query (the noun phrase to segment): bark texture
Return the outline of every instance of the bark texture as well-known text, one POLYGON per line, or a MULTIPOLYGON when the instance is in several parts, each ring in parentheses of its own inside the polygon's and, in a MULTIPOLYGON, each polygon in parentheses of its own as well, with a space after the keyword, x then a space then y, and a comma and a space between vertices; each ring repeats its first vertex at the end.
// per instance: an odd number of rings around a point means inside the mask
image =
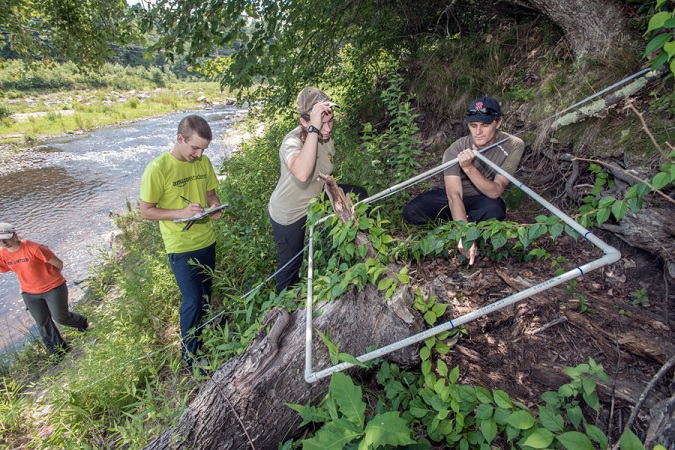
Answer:
MULTIPOLYGON (((319 401, 326 391, 330 378, 324 378, 313 384, 305 382, 305 310, 298 310, 288 316, 288 324, 280 334, 274 326, 267 335, 257 337, 245 352, 221 366, 181 416, 177 426, 168 430, 145 449, 276 449, 279 442, 295 437, 302 431, 298 429, 300 418, 285 403, 305 404, 319 401), (271 359, 267 357, 269 350, 274 354, 271 359), (277 343, 268 340, 278 339, 277 343)), ((350 293, 342 299, 318 305, 315 309, 314 329, 328 335, 341 351, 357 356, 364 353, 369 346, 381 347, 416 333, 415 319, 410 307, 414 298, 409 288, 403 288, 387 303, 380 297, 381 293, 370 287, 359 293, 350 293)), ((313 335, 313 367, 316 372, 332 366, 325 346, 315 331, 313 335)), ((403 366, 409 366, 418 362, 418 349, 414 345, 390 354, 387 358, 403 366)), ((278 314, 275 324, 284 320, 284 314, 278 314)))
POLYGON ((614 1, 606 0, 589 1, 585 0, 529 0, 530 4, 536 9, 542 12, 563 29, 573 52, 577 59, 587 55, 602 55, 620 44, 622 35, 625 30, 626 17, 619 3, 614 1))

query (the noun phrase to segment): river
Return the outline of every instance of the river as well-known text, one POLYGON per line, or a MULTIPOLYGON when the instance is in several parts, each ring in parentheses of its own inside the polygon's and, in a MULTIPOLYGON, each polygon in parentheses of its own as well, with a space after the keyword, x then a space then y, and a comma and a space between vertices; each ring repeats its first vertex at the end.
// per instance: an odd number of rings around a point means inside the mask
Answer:
MULTIPOLYGON (((23 149, 19 151, 0 150, 0 221, 13 223, 21 237, 47 245, 64 261, 63 273, 67 280, 72 299, 82 296, 80 282, 86 279, 89 273, 89 266, 100 258, 100 250, 107 251, 110 233, 114 230, 113 213, 126 211, 128 203, 137 208, 141 176, 147 164, 163 152, 168 150, 175 141, 178 121, 191 112, 184 112, 146 119, 75 135, 54 138, 37 147, 23 149)), ((0 352, 20 347, 29 333, 37 337, 37 330, 31 315, 25 310, 15 273, 0 274, 0 352)), ((215 137, 206 152, 216 168, 233 150, 238 140, 231 138, 232 125, 244 117, 248 110, 232 106, 217 106, 210 110, 194 111, 209 121, 215 137)))

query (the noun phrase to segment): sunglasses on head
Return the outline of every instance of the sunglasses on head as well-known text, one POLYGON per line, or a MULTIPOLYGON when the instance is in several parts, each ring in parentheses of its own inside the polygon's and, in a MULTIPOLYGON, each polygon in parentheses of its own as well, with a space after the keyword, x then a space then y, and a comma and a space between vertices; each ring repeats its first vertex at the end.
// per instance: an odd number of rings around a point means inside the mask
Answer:
POLYGON ((489 108, 485 108, 469 109, 467 112, 467 116, 482 115, 499 116, 499 112, 493 109, 488 107, 489 108))

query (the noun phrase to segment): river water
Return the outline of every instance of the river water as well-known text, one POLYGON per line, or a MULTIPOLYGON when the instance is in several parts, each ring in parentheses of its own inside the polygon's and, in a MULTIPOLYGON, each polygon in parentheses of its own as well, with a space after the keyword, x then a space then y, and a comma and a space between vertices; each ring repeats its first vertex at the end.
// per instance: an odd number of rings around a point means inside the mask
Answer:
MULTIPOLYGON (((98 260, 101 250, 107 251, 108 239, 115 226, 110 214, 126 211, 128 203, 137 208, 141 176, 147 164, 153 159, 170 148, 175 141, 178 121, 191 112, 183 112, 133 122, 76 135, 55 138, 36 148, 26 148, 19 151, 0 150, 0 221, 12 223, 21 237, 48 245, 64 263, 63 275, 67 278, 71 299, 81 296, 80 282, 87 278, 90 265, 98 260)), ((37 336, 34 321, 23 305, 16 275, 11 272, 0 275, 0 352, 21 346, 28 333, 37 336)), ((248 110, 232 106, 216 107, 211 110, 194 111, 209 121, 215 137, 206 152, 217 171, 219 164, 233 151, 237 141, 231 138, 232 125, 244 117, 248 110)))

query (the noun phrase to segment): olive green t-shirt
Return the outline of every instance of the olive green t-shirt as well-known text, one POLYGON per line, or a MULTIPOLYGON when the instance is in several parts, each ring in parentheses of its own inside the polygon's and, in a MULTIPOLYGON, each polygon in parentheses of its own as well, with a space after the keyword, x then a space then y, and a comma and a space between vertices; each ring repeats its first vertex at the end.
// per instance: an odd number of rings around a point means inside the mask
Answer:
POLYGON ((317 151, 317 159, 312 176, 304 183, 296 179, 287 166, 289 157, 300 152, 303 145, 301 138, 302 128, 298 126, 286 135, 279 149, 280 165, 280 177, 275 189, 272 194, 268 206, 268 210, 271 218, 280 225, 289 225, 295 223, 307 214, 307 209, 311 199, 319 196, 325 183, 318 178, 319 172, 326 175, 331 175, 333 171, 333 158, 335 151, 333 139, 326 141, 319 141, 317 151))
MULTIPOLYGON (((514 174, 522 157, 524 149, 524 142, 520 138, 498 130, 495 137, 495 142, 505 141, 496 145, 481 154, 511 175, 514 174)), ((444 170, 444 176, 460 176, 464 196, 470 196, 481 195, 481 193, 475 186, 461 168, 458 163, 444 170)), ((457 140, 445 151, 443 161, 445 163, 457 158, 460 152, 468 148, 472 148, 473 143, 470 135, 461 138, 457 140)), ((473 162, 474 166, 489 180, 494 180, 497 172, 479 159, 475 158, 473 162)))

